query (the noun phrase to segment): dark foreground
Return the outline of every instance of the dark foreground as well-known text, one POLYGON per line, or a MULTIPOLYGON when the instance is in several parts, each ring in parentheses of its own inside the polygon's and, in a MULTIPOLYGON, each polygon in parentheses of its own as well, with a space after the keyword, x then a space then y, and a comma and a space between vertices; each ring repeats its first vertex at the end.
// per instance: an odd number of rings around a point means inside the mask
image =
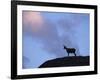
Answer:
POLYGON ((89 56, 81 57, 83 56, 78 56, 74 57, 75 56, 71 57, 67 57, 59 58, 47 61, 40 66, 39 68, 53 67, 62 67, 75 66, 85 66, 89 65, 89 56))

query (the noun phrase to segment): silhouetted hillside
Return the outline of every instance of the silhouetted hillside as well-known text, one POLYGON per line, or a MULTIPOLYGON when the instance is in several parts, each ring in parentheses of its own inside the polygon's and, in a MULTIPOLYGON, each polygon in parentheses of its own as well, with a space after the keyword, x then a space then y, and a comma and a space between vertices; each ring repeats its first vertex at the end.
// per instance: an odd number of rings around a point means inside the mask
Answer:
POLYGON ((81 57, 83 56, 75 56, 77 57, 74 56, 72 57, 67 57, 59 58, 47 61, 40 66, 39 68, 50 67, 62 67, 67 66, 65 67, 70 66, 84 66, 89 65, 89 56, 81 57))

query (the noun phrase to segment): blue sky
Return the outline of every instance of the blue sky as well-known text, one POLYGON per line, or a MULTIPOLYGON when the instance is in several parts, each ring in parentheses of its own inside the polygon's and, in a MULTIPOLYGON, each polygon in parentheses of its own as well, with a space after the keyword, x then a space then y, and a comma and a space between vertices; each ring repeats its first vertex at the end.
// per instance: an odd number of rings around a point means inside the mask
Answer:
POLYGON ((77 49, 76 50, 76 54, 82 56, 89 56, 89 37, 90 34, 89 29, 89 14, 77 13, 63 13, 57 12, 59 13, 49 12, 41 12, 23 11, 23 17, 22 15, 23 23, 23 37, 22 41, 23 47, 23 68, 36 68, 40 66, 43 63, 48 60, 54 59, 56 58, 63 57, 67 56, 67 52, 63 49, 63 45, 66 45, 68 47, 77 49))

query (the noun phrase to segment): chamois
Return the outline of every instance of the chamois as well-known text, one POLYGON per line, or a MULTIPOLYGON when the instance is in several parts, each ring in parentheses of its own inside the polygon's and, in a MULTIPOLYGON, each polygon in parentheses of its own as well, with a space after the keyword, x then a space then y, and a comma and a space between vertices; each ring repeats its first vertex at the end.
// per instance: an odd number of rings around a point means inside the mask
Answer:
POLYGON ((74 48, 67 48, 65 45, 64 48, 68 54, 69 57, 69 54, 74 54, 76 57, 76 52, 75 54, 76 49, 74 48))

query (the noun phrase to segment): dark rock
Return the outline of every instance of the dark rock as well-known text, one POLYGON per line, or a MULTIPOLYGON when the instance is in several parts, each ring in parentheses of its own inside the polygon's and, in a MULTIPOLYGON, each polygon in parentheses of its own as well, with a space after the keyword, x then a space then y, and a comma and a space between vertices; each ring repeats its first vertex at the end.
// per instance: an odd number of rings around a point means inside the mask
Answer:
POLYGON ((74 66, 85 66, 89 65, 89 56, 83 56, 85 57, 79 56, 75 56, 77 57, 73 56, 71 57, 67 57, 59 58, 47 61, 40 66, 39 68, 52 67, 61 67, 74 66))

